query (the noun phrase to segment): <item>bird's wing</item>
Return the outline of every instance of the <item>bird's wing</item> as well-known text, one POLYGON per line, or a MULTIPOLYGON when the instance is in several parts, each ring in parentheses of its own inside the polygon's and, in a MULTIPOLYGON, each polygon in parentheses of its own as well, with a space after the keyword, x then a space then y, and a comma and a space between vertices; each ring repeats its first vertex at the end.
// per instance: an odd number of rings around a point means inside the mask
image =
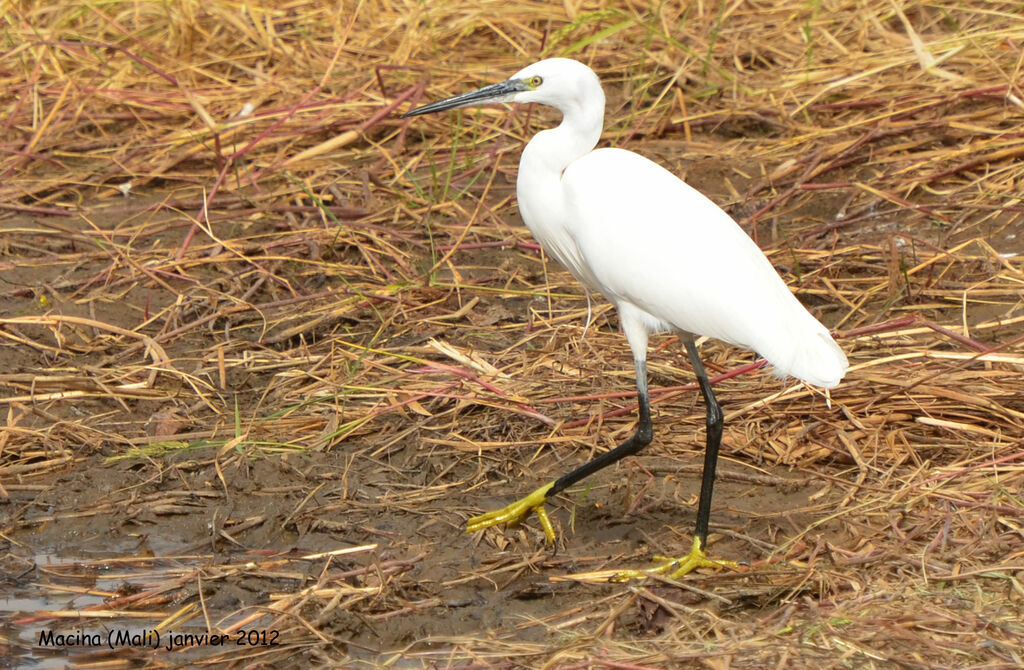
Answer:
POLYGON ((846 360, 823 326, 798 302, 759 248, 733 220, 713 202, 657 164, 634 153, 617 149, 600 149, 572 162, 561 179, 566 197, 566 221, 595 287, 616 303, 627 302, 676 329, 712 337, 757 351, 775 365, 778 371, 829 387, 837 383, 846 367, 846 360))

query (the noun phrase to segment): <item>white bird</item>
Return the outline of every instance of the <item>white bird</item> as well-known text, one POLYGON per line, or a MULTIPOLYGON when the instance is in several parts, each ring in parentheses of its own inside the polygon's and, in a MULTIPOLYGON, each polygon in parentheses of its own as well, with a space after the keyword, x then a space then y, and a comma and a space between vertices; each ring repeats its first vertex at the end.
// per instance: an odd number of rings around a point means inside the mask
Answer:
POLYGON ((706 448, 694 543, 689 556, 667 562, 656 570, 678 577, 700 567, 736 567, 735 563, 707 559, 706 550, 713 484, 724 419, 697 351, 694 336, 704 335, 757 352, 771 364, 777 377, 791 376, 827 389, 838 385, 848 367, 847 358, 826 329, 798 301, 758 247, 724 210, 661 166, 633 152, 615 148, 595 149, 603 128, 605 98, 598 76, 587 66, 571 59, 551 58, 530 65, 506 81, 417 108, 404 117, 487 103, 539 103, 556 108, 564 115, 560 126, 537 133, 523 151, 518 173, 517 198, 523 220, 540 244, 581 282, 598 291, 615 304, 635 362, 640 421, 633 437, 504 509, 469 519, 467 533, 502 523, 518 523, 535 510, 550 543, 556 538, 543 502, 599 469, 641 450, 652 438, 646 366, 648 334, 673 331, 681 337, 699 382, 707 410, 706 448))

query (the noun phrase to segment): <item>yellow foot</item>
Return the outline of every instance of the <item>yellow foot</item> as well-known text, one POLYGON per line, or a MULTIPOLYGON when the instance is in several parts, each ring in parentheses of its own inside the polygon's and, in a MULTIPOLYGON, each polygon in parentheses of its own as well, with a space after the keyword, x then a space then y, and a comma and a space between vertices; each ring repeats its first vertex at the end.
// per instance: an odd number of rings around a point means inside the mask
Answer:
POLYGON ((672 579, 677 579, 698 569, 703 568, 727 569, 736 570, 740 569, 740 565, 736 562, 710 559, 706 556, 699 539, 695 538, 691 551, 687 556, 680 558, 673 558, 656 555, 655 560, 663 563, 648 570, 627 570, 618 572, 611 580, 618 582, 633 579, 642 579, 654 574, 665 575, 672 579))
POLYGON ((556 538, 554 530, 544 507, 548 492, 553 486, 555 482, 551 482, 518 501, 513 503, 505 508, 470 518, 467 522, 466 532, 470 533, 503 523, 513 525, 520 523, 534 510, 537 514, 549 544, 553 544, 556 538))

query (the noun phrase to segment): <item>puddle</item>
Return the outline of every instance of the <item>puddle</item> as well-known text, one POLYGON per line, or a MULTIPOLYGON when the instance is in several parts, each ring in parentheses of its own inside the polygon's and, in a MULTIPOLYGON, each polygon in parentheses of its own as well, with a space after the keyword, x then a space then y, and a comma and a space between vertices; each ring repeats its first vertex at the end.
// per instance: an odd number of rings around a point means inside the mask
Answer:
POLYGON ((44 553, 30 559, 33 566, 14 576, 14 586, 0 595, 0 627, 8 644, 13 664, 41 668, 77 667, 103 660, 124 659, 162 647, 176 648, 186 638, 175 638, 171 635, 203 634, 206 629, 190 626, 175 630, 157 630, 156 626, 167 618, 166 612, 144 612, 130 607, 131 596, 158 587, 161 582, 171 585, 182 580, 173 576, 191 574, 202 564, 202 557, 158 556, 132 556, 132 551, 119 553, 113 547, 109 556, 62 556, 44 553))

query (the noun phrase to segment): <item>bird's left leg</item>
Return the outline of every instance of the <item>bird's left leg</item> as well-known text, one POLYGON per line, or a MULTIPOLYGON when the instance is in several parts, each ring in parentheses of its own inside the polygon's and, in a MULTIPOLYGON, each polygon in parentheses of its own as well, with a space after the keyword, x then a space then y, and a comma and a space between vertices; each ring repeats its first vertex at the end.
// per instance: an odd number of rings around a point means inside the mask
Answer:
POLYGON ((631 570, 619 572, 615 577, 616 581, 646 577, 651 573, 664 574, 672 578, 679 578, 699 568, 720 568, 739 569, 739 563, 710 559, 705 554, 708 535, 712 496, 724 420, 723 412, 714 394, 706 372, 698 353, 692 336, 687 335, 682 338, 695 373, 706 405, 706 446, 694 541, 690 553, 682 558, 654 557, 663 564, 646 571, 631 570))
MULTIPOLYGON (((639 407, 639 421, 636 431, 631 437, 611 451, 599 455, 587 463, 538 489, 529 495, 502 509, 471 518, 467 522, 466 532, 473 532, 502 523, 515 524, 521 522, 532 512, 536 511, 548 542, 555 542, 555 533, 544 507, 546 500, 593 473, 625 457, 636 453, 652 441, 653 431, 650 412, 645 356, 646 340, 644 336, 642 346, 633 346, 639 407)), ((631 345, 639 338, 630 338, 631 345)))

